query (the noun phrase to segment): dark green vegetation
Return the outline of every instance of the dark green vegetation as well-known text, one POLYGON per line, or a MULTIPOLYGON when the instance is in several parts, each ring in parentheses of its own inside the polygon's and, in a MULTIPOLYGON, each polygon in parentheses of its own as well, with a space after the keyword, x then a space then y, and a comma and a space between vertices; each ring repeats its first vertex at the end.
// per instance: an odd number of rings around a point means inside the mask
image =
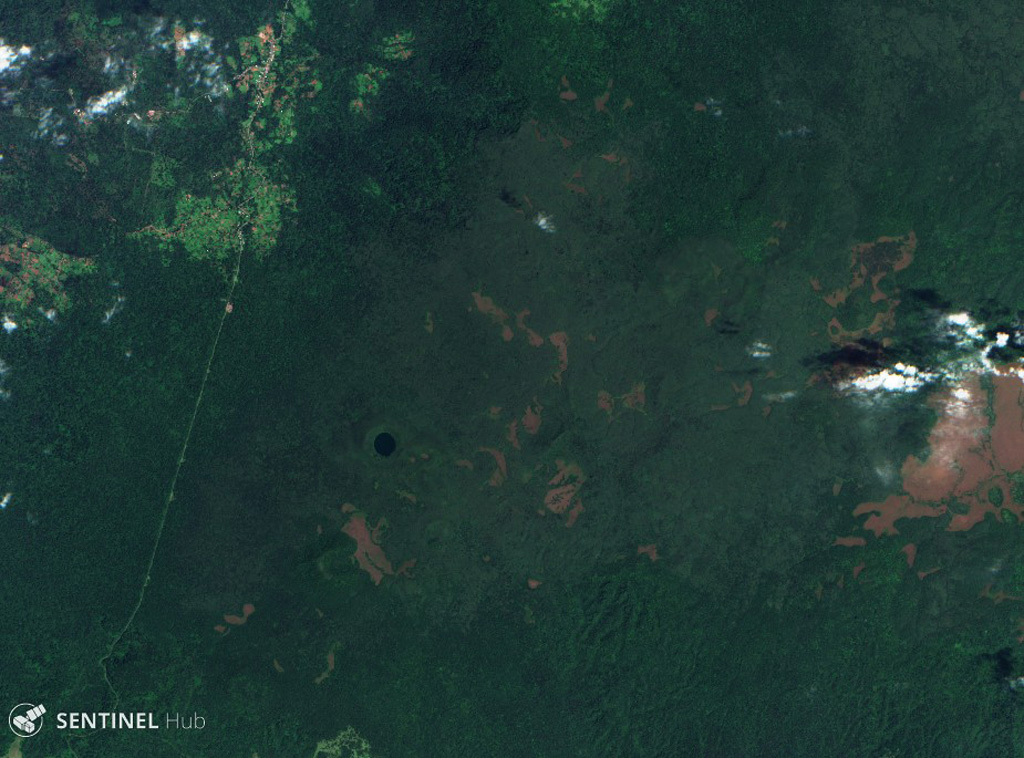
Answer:
MULTIPOLYGON (((593 393, 571 386, 545 429, 562 424, 549 449, 593 461, 580 542, 530 554, 513 529, 480 535, 462 514, 491 500, 486 484, 471 494, 449 483, 451 466, 493 399, 465 391, 474 404, 415 390, 443 373, 487 375, 498 348, 409 355, 396 323, 422 334, 424 291, 460 281, 447 326, 459 315, 501 262, 482 248, 460 258, 461 235, 501 201, 483 155, 529 122, 570 123, 556 92, 564 73, 586 109, 611 78, 636 104, 580 131, 597 153, 624 144, 637 165, 628 218, 643 239, 628 255, 650 280, 660 253, 694 237, 724 237, 746 260, 748 281, 803 281, 827 271, 846 278, 849 243, 915 230, 920 242, 911 285, 955 306, 1007 317, 1022 310, 1017 258, 1021 249, 1022 39, 1014 9, 991 3, 969 13, 960 4, 643 2, 569 3, 562 14, 545 2, 311 3, 313 23, 296 34, 297 56, 314 68, 323 90, 294 104, 294 139, 277 139, 259 171, 228 182, 222 173, 255 151, 244 135, 251 99, 175 98, 158 84, 175 73, 173 62, 139 56, 140 76, 168 114, 149 135, 110 121, 89 125, 62 149, 34 139, 31 118, 1 120, 3 213, 60 249, 92 257, 100 270, 72 286, 74 309, 56 327, 0 338, 12 399, 0 402, 0 492, 16 493, 0 520, 0 706, 32 698, 56 710, 105 710, 113 701, 99 663, 133 606, 226 291, 222 255, 203 246, 216 223, 159 247, 137 231, 202 218, 237 197, 263 215, 260 189, 280 183, 272 247, 249 249, 144 605, 107 664, 121 709, 202 714, 208 727, 192 733, 60 735, 52 726, 22 747, 26 757, 245 756, 309 758, 318 744, 354 726, 380 756, 999 756, 1021 754, 1022 655, 1014 637, 1020 601, 977 596, 989 581, 1013 597, 1024 595, 1018 525, 987 524, 930 554, 943 571, 925 581, 907 569, 901 541, 878 541, 853 557, 829 545, 851 529, 854 499, 880 497, 873 470, 919 449, 932 421, 920 402, 864 442, 846 411, 818 396, 787 417, 777 408, 778 437, 716 427, 705 411, 672 415, 652 405, 633 429, 593 420, 593 393), (422 502, 391 509, 384 543, 389 555, 418 557, 420 573, 374 585, 353 563, 338 506, 348 499, 382 519, 384 497, 414 483, 422 502), (384 416, 405 443, 420 432, 437 467, 416 481, 361 456, 362 435, 384 416), (637 542, 668 541, 681 510, 706 507, 695 491, 721 493, 705 532, 683 533, 657 564, 635 554, 637 542), (757 467, 777 469, 807 452, 810 439, 835 466, 801 466, 790 490, 761 486, 757 467), (391 67, 365 115, 353 112, 354 79, 370 65, 391 67), (613 505, 651 511, 662 531, 621 537, 613 505), (658 488, 706 450, 708 482, 658 488), (412 57, 389 61, 382 40, 408 29, 412 57), (255 615, 223 636, 212 627, 250 601, 255 615), (835 476, 856 478, 856 493, 825 502, 835 476), (633 458, 643 422, 664 428, 633 458), (104 314, 123 292, 124 310, 102 325, 104 314), (545 581, 535 592, 523 586, 535 567, 545 581)), ((0 9, 7 41, 54 39, 77 54, 59 74, 88 89, 90 65, 132 15, 108 2, 72 8, 54 3, 45 22, 0 9)), ((168 18, 204 17, 218 41, 250 37, 280 9, 163 5, 168 18)), ((522 253, 523 281, 586 244, 522 253)), ((689 388, 683 336, 673 369, 645 376, 651 387, 689 388)), ((924 306, 902 321, 906 342, 931 322, 924 306)), ((681 279, 707 277, 710 259, 680 263, 681 279)), ((771 309, 754 286, 741 302, 749 314, 771 309)), ((932 536, 917 523, 901 536, 926 546, 932 536)), ((795 315, 787 328, 802 334, 823 324, 795 315)), ((528 509, 494 494, 504 514, 528 509)), ((656 328, 627 312, 621 323, 656 328)), ((704 328, 699 318, 665 332, 704 328)), ((514 477, 545 479, 525 466, 514 477)), ((585 310, 576 292, 566 310, 585 310)))

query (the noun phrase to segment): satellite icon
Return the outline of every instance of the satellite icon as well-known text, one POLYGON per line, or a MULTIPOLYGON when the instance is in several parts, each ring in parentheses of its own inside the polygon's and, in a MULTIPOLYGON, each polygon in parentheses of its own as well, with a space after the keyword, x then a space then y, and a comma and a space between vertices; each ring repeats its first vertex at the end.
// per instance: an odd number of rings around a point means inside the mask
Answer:
POLYGON ((43 705, 35 705, 28 703, 21 703, 14 707, 9 715, 9 726, 14 734, 22 738, 33 736, 38 733, 42 726, 43 722, 42 716, 47 712, 43 705))

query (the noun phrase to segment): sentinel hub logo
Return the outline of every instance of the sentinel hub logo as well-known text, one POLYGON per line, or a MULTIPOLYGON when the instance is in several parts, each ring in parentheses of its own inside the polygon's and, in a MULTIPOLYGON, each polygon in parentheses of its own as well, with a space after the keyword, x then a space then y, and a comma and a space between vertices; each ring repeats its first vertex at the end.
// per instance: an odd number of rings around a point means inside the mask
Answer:
MULTIPOLYGON (((206 718, 196 713, 187 714, 171 713, 162 714, 159 718, 154 712, 61 712, 56 713, 56 729, 61 730, 152 730, 165 729, 196 730, 206 728, 206 718)), ((20 737, 34 736, 41 729, 46 711, 45 706, 22 703, 13 708, 9 716, 9 726, 13 733, 20 737)))

